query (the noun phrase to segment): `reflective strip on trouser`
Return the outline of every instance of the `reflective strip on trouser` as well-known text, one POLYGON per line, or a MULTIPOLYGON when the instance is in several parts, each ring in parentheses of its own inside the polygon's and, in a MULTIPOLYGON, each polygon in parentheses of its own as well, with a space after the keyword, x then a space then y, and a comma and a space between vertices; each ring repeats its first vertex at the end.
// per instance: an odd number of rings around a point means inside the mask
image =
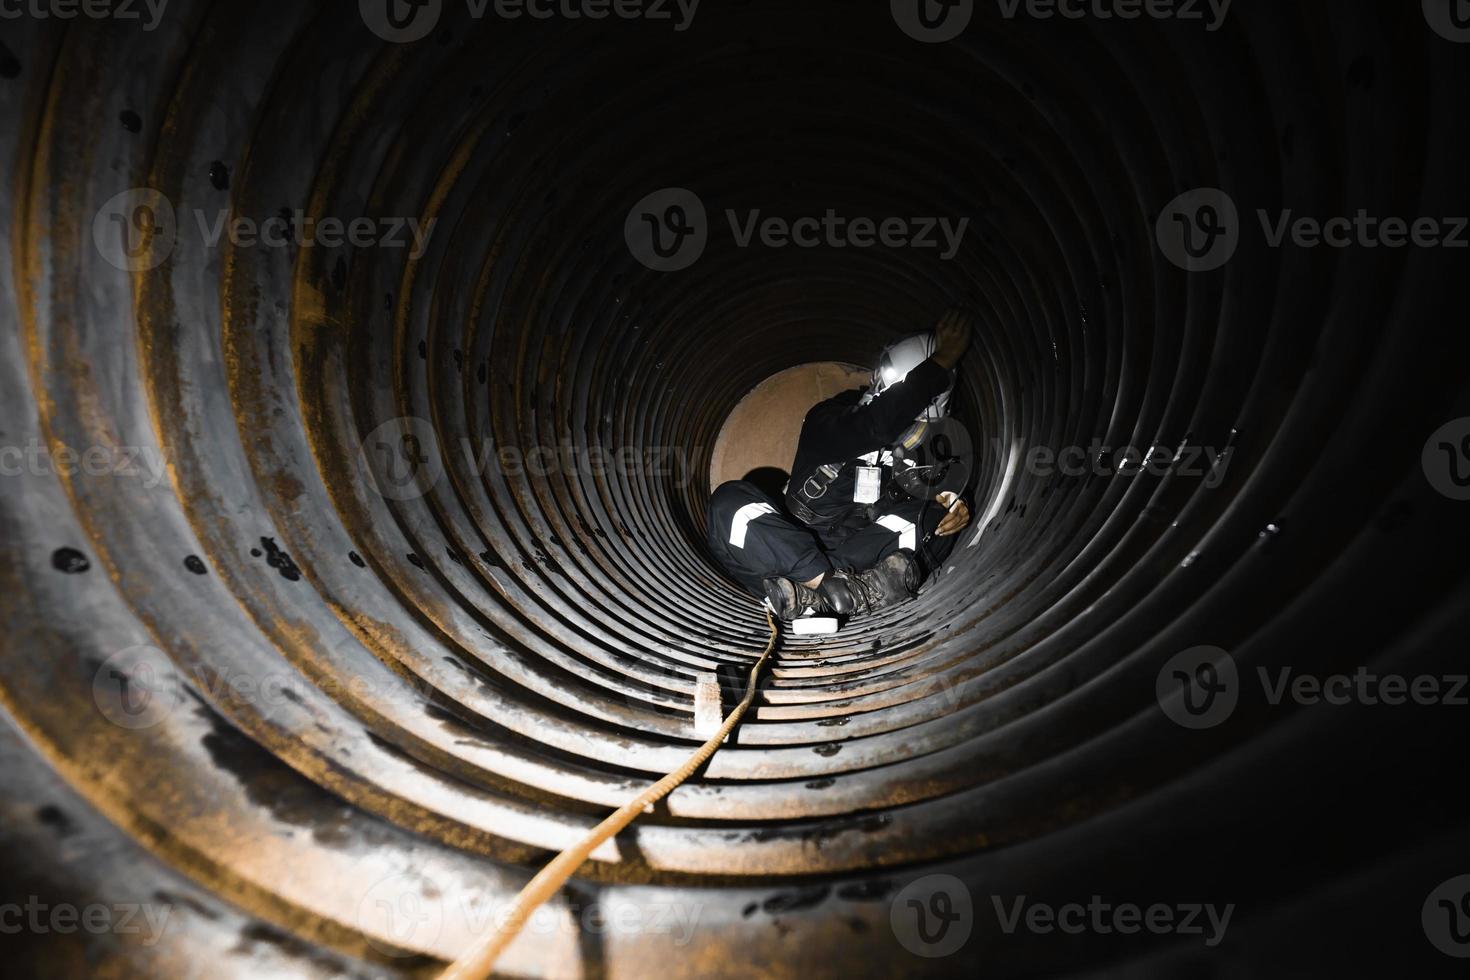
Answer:
POLYGON ((737 548, 744 549, 748 525, 753 520, 760 516, 777 513, 774 507, 767 503, 756 502, 742 506, 733 517, 729 539, 729 543, 737 548))
POLYGON ((917 538, 915 524, 896 514, 890 514, 879 517, 876 523, 900 535, 899 548, 914 551, 917 546, 917 538))

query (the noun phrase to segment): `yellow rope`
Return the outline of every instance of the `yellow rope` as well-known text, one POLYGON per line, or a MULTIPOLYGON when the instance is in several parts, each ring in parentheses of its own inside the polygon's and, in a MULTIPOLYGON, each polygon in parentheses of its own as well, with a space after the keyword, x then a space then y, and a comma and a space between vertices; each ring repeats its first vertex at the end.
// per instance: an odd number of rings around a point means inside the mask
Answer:
POLYGON ((519 933, 538 907, 552 897, 601 844, 628 826, 642 813, 651 812, 653 805, 681 784, 713 755, 753 702, 759 673, 774 649, 778 636, 777 626, 771 611, 766 611, 770 635, 766 648, 750 672, 744 696, 715 734, 692 754, 682 765, 606 818, 580 841, 560 853, 526 884, 513 903, 510 913, 491 935, 448 967, 441 980, 484 980, 489 977, 496 961, 519 933))

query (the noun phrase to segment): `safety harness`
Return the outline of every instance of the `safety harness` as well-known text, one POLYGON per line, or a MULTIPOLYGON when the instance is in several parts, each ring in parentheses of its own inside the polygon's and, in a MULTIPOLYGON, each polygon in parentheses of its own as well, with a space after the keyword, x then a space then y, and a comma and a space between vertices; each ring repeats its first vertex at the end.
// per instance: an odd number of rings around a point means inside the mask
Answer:
POLYGON ((831 531, 860 519, 860 523, 870 523, 883 500, 899 500, 901 493, 892 480, 894 453, 899 447, 911 451, 923 442, 929 427, 928 420, 919 419, 893 445, 857 458, 838 463, 824 463, 799 484, 793 480, 786 489, 785 504, 792 515, 817 531, 831 531), (825 501, 831 488, 843 478, 850 478, 854 487, 854 499, 825 501), (875 484, 864 485, 860 477, 863 471, 876 471, 875 484), (867 499, 859 499, 859 493, 867 489, 867 499))

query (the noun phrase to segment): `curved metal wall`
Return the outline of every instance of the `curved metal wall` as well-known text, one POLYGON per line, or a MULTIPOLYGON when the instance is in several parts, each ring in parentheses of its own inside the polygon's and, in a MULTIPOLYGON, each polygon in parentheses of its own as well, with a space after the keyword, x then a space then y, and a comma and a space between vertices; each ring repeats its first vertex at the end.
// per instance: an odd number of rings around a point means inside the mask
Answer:
POLYGON ((762 378, 809 359, 870 360, 885 340, 964 303, 981 321, 958 401, 980 439, 975 511, 989 517, 918 604, 819 642, 788 638, 754 715, 704 772, 602 853, 504 967, 522 975, 805 976, 881 972, 1240 971, 1263 962, 1359 965, 1421 946, 1417 901, 1463 856, 1454 711, 1272 706, 1248 685, 1228 723, 1188 731, 1160 710, 1155 683, 1173 656, 1203 644, 1228 650, 1239 670, 1452 672, 1466 621, 1463 504, 1435 491, 1420 463, 1426 437, 1467 410, 1462 252, 1270 247, 1254 213, 1465 215, 1467 48, 1437 35, 1411 4, 1241 4, 1216 31, 1191 21, 1041 20, 980 9, 966 33, 942 46, 911 41, 885 10, 759 2, 700 9, 693 24, 472 19, 452 4, 426 39, 385 44, 348 4, 171 3, 156 24, 22 18, 0 40, 4 248, 0 421, 6 447, 41 447, 3 478, 0 679, 11 880, 74 902, 152 902, 172 915, 161 943, 126 935, 31 936, 36 968, 179 974, 204 957, 216 973, 422 973, 456 953, 544 860, 690 751, 693 674, 748 664, 765 639, 760 612, 715 571, 701 549, 709 453, 725 414, 762 378), (1236 903, 1229 941, 1207 948, 1185 936, 1007 933, 991 900, 1236 903), (817 215, 969 218, 960 250, 740 247, 724 214, 817 215), (433 226, 425 247, 283 247, 209 238, 219 218, 405 218, 433 226), (630 254, 623 225, 636 201, 670 186, 693 189, 709 212, 709 246, 688 269, 656 273, 630 254), (1157 245, 1155 220, 1183 191, 1223 187, 1241 211, 1239 250, 1218 272, 1178 269, 1157 245), (948 957, 918 956, 896 896, 964 903, 970 940, 948 957), (1054 476, 1024 463, 1028 449, 1087 447, 1087 473, 1054 476), (1165 474, 1111 472, 1122 446, 1179 448, 1165 474), (589 926, 592 909, 629 916, 627 930, 589 926), (1213 470, 1185 466, 1199 447, 1225 454, 1213 470), (65 465, 65 449, 99 451, 97 466, 65 465))

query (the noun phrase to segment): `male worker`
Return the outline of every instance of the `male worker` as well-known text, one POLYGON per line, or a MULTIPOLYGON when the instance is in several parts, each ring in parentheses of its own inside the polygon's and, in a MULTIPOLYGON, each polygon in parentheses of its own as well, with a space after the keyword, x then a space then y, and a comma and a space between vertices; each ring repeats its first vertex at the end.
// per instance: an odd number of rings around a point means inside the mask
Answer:
POLYGON ((949 554, 953 537, 971 521, 968 506, 953 493, 918 500, 901 489, 892 478, 893 448, 918 443, 929 423, 946 416, 956 365, 968 344, 971 330, 964 314, 951 311, 940 320, 935 333, 910 337, 885 348, 870 388, 846 391, 813 407, 805 417, 785 497, 785 512, 749 481, 729 481, 715 490, 709 506, 708 544, 717 560, 736 581, 768 600, 776 613, 787 621, 812 614, 843 615, 871 611, 914 597, 922 581, 949 554))

